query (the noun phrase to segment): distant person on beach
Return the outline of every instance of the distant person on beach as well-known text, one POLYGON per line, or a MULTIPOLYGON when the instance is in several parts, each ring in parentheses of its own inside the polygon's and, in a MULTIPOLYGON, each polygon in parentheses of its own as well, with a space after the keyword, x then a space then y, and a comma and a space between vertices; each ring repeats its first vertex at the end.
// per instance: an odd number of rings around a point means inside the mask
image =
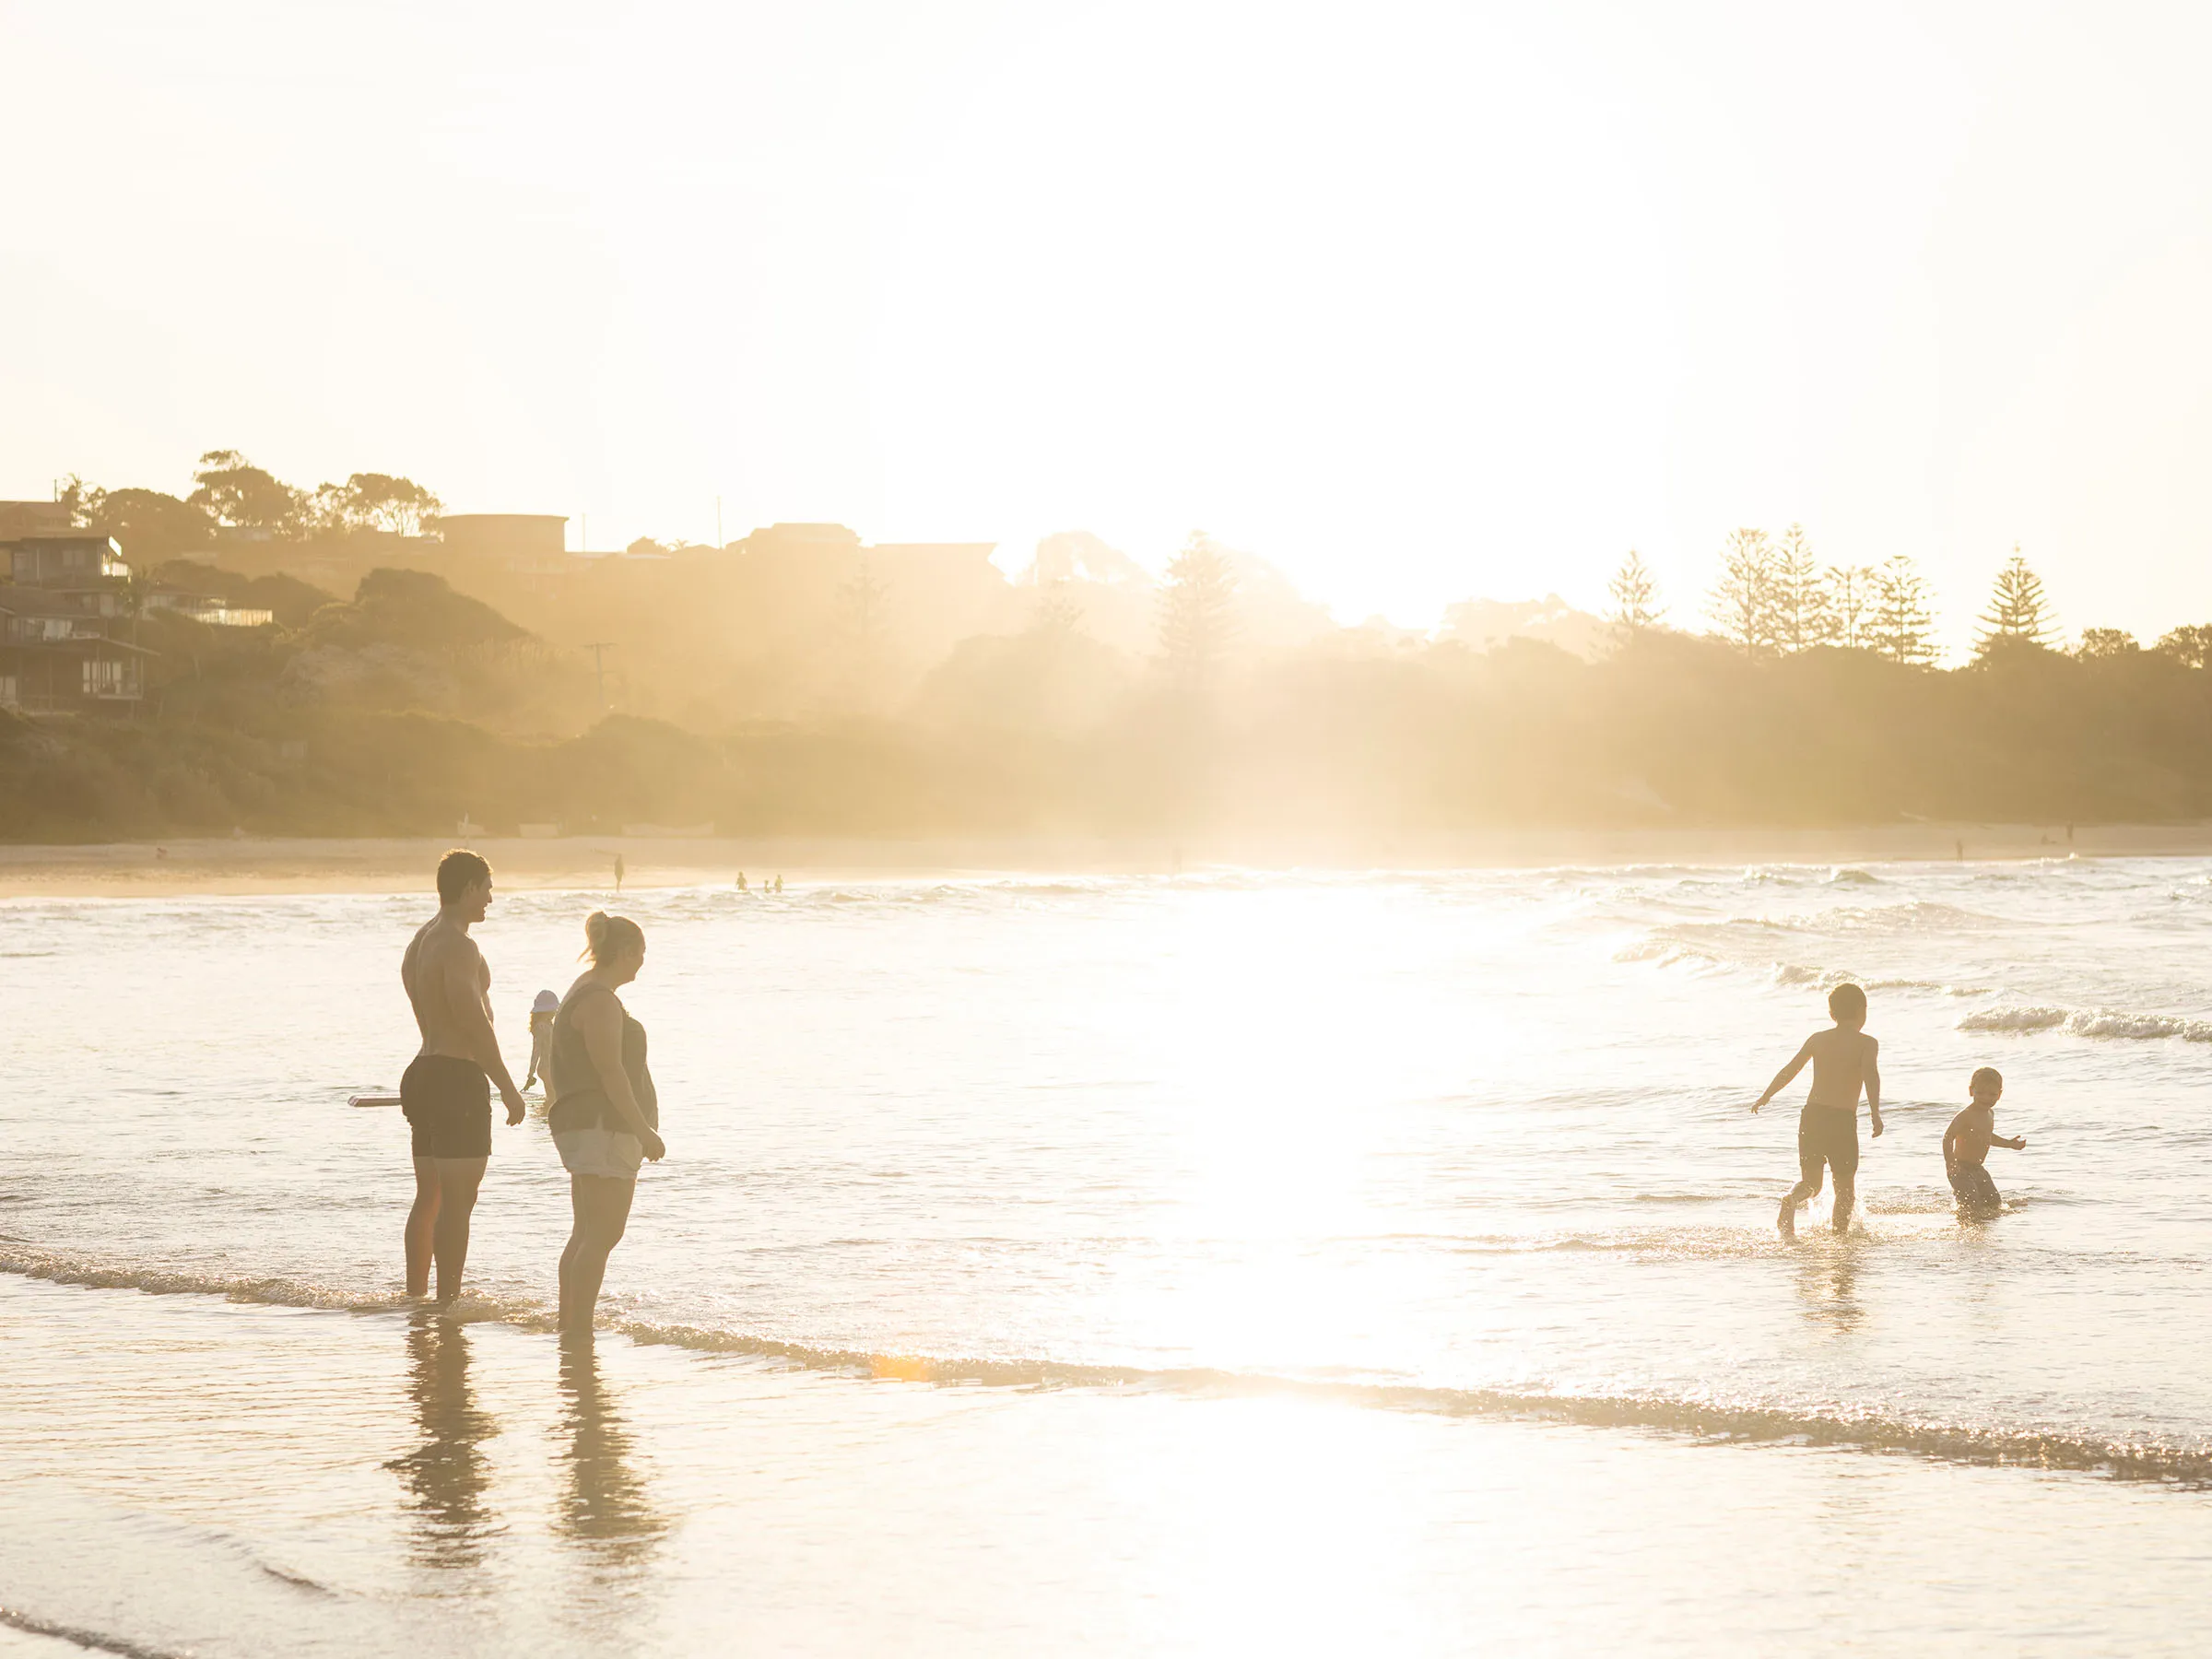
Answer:
POLYGON ((1988 1149, 1994 1145, 2023 1151, 2026 1144, 2024 1136, 2004 1137, 1994 1133, 1994 1108, 2003 1091, 2003 1077, 1993 1067, 1977 1068, 1970 1081, 1971 1104, 1954 1117, 1944 1135, 1942 1147, 1947 1174, 1963 1219, 1986 1219, 2002 1212, 2003 1201, 1983 1164, 1988 1149))
POLYGON ((735 886, 737 891, 744 892, 748 891, 747 879, 745 872, 741 870, 736 874, 735 886))
POLYGON ((615 891, 619 897, 626 871, 624 856, 618 853, 615 856, 613 872, 615 891))
POLYGON ((1833 1229, 1840 1235, 1847 1230, 1855 1196, 1855 1176, 1860 1158, 1856 1110, 1862 1087, 1868 1100, 1872 1134, 1878 1138, 1883 1132, 1877 1041, 1863 1032, 1868 1011, 1865 994, 1857 984, 1844 983, 1832 990, 1827 1002, 1834 1025, 1809 1037, 1750 1109, 1756 1114, 1811 1061, 1815 1077, 1799 1122, 1798 1147, 1801 1179, 1781 1203, 1778 1226, 1783 1239, 1794 1239, 1794 1207, 1818 1194, 1825 1163, 1834 1181, 1833 1229))
POLYGON ((539 991, 534 999, 529 1022, 532 1046, 530 1062, 523 1088, 525 1091, 535 1083, 545 1087, 554 1018, 561 1000, 557 993, 547 989, 539 991))
POLYGON ((491 869, 479 854, 458 850, 446 853, 436 871, 440 912, 415 935, 402 959, 402 979, 420 1030, 421 1049, 402 1077, 402 1112, 410 1125, 417 1191, 404 1234, 407 1295, 426 1296, 434 1260, 439 1303, 449 1304, 458 1296, 468 1248, 472 1213, 490 1150, 490 1085, 497 1084, 511 1125, 522 1123, 525 1107, 499 1051, 488 996, 489 971, 468 929, 485 917, 492 894, 491 869))
POLYGON ((559 1328, 565 1337, 589 1336, 608 1258, 626 1230, 641 1160, 662 1159, 665 1149, 658 1132, 657 1095, 647 1065, 647 1035, 617 994, 641 971, 646 947, 641 928, 632 921, 594 912, 585 925, 590 967, 572 985, 556 1015, 550 1060, 550 1125, 556 1147, 571 1178, 572 1231, 559 1260, 559 1328))

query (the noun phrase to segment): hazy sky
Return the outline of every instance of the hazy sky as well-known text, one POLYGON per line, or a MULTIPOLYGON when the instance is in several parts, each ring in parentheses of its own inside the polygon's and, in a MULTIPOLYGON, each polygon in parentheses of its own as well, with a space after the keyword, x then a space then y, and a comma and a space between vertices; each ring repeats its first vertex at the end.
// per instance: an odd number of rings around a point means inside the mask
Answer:
POLYGON ((766 4, 674 6, 0 3, 6 141, 0 235, 0 494, 44 495, 59 473, 181 490, 201 449, 234 446, 298 484, 363 469, 408 472, 460 510, 587 512, 597 547, 645 534, 702 538, 777 519, 841 519, 877 539, 995 539, 1017 566, 1040 533, 1088 527, 1154 564, 1193 526, 1269 556, 1349 620, 1376 610, 1418 623, 1457 596, 1560 594, 1591 606, 1630 545, 1653 559, 1678 620, 1695 620, 1724 532, 1800 520, 1832 559, 1923 559, 1958 636, 2016 540, 2042 571, 2069 628, 2212 620, 2212 103, 2201 92, 2212 13, 2182 6, 1214 5, 766 4))

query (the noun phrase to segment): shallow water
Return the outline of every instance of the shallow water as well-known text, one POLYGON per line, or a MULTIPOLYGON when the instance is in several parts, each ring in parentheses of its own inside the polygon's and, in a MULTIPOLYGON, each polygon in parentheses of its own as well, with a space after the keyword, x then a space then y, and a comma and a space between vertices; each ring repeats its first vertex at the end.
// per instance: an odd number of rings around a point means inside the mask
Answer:
MULTIPOLYGON (((0 1465, 42 1495, 0 1522, 0 1606, 39 1624, 215 1653, 418 1648, 462 1618, 475 1652, 698 1652, 731 1638, 781 1651, 1166 1647, 1508 1644, 1726 1651, 1851 1620, 1933 1649, 2010 1631, 2045 1651, 2187 1648, 2212 1532, 2212 1418, 2201 1376, 2212 1007, 2194 973, 2212 920, 2212 867, 2190 861, 1025 881, 632 895, 653 954, 629 1002, 651 1030, 670 1159, 648 1171, 609 1279, 598 1366, 580 1376, 541 1332, 567 1195, 541 1120, 496 1132, 460 1326, 424 1325, 396 1310, 396 1230, 410 1188, 404 1123, 344 1097, 395 1079, 412 1045, 394 965, 422 904, 380 897, 20 902, 0 908, 9 1001, 0 1250, 12 1435, 0 1465), (1837 1240, 1818 1200, 1794 1249, 1772 1235, 1774 1198, 1794 1177, 1794 1099, 1744 1111, 1847 973, 1870 987, 1889 1132, 1865 1144, 1860 1226, 1837 1240), (2007 1075, 1993 1173, 2012 1207, 1985 1227, 1953 1218, 1936 1143, 1977 1064, 2007 1075), (1803 1573, 1794 1550, 1860 1559, 1886 1588, 1803 1573), (1955 1535, 1961 1502, 2006 1518, 2003 1538, 1955 1535), (2001 1585, 1950 1553, 1996 1547, 2012 1566, 2001 1585)), ((512 1054, 533 991, 565 984, 593 894, 503 898, 479 931, 512 1054)))

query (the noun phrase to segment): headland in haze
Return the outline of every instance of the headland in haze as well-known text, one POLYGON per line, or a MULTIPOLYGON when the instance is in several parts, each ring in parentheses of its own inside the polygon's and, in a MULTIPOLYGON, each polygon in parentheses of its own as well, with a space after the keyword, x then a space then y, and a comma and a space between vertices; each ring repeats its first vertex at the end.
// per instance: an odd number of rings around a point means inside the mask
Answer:
POLYGON ((53 502, 0 503, 10 581, 0 588, 0 840, 46 844, 193 837, 641 839, 1114 847, 1113 868, 1262 849, 1269 861, 1434 862, 1413 850, 1547 835, 1566 859, 1572 833, 1691 844, 1731 831, 1890 830, 1936 855, 1994 839, 1943 825, 2026 824, 2058 846, 2065 825, 2188 825, 2212 817, 2212 629, 2180 626, 2152 647, 2097 628, 2065 650, 2023 562, 2005 566, 1972 659, 1937 666, 1923 589, 1907 565, 1823 571, 1800 535, 1738 532, 1721 551, 1708 633, 1676 629, 1632 554, 1603 618, 1557 600, 1465 603, 1435 631, 1337 624, 1263 560, 1194 534, 1161 579, 1086 534, 1051 535, 1011 577, 985 544, 868 545, 840 525, 774 524, 717 547, 639 542, 618 553, 569 552, 559 515, 455 514, 409 479, 363 473, 311 492, 288 488, 231 452, 209 453, 190 498, 71 484, 53 502))

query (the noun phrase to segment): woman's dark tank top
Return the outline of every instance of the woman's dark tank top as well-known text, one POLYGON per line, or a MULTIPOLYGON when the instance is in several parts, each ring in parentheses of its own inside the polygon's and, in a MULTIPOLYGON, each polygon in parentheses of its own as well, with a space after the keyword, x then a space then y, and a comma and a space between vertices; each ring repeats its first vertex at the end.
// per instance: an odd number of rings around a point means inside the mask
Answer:
MULTIPOLYGON (((594 982, 572 990, 555 1015, 551 1044, 551 1066, 556 1094, 548 1114, 550 1129, 555 1135, 593 1128, 627 1132, 625 1124, 606 1096, 582 1032, 572 1015, 578 998, 598 991, 614 997, 613 990, 594 982)), ((622 1010, 621 1064, 648 1125, 658 1130, 657 1096, 648 1067, 646 1032, 641 1022, 630 1017, 616 995, 617 1007, 622 1010)))

